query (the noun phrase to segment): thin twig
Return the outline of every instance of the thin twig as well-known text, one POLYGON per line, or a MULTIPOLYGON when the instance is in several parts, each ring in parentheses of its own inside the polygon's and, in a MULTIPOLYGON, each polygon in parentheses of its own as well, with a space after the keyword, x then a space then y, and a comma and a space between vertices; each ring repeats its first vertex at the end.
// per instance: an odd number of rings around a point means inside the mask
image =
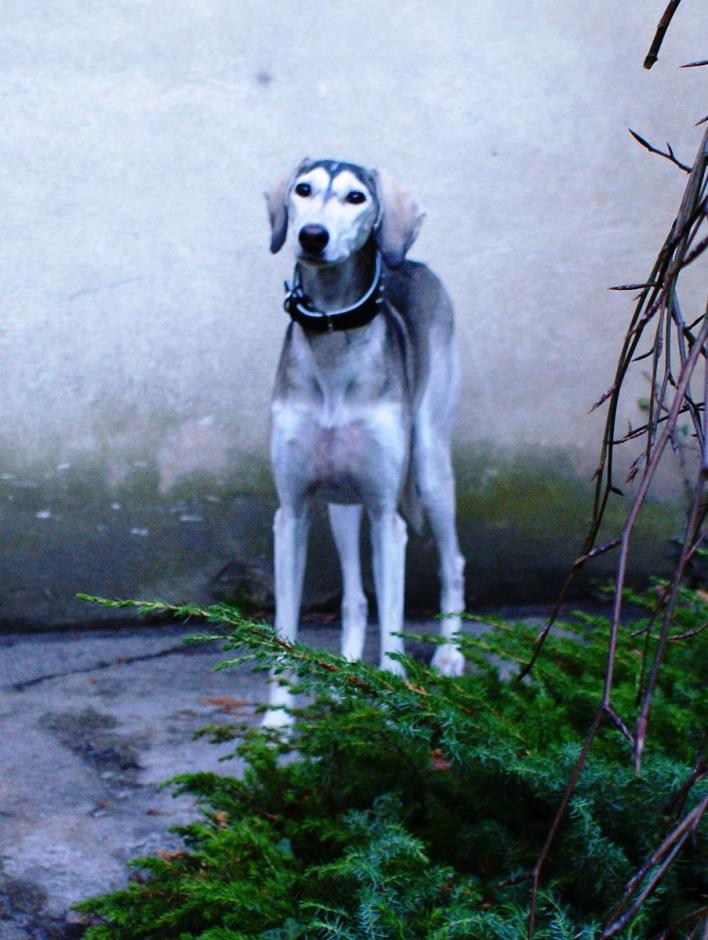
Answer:
POLYGON ((687 562, 688 552, 693 543, 695 529, 699 515, 699 508, 705 474, 701 471, 687 527, 680 558, 673 575, 670 596, 665 609, 662 627, 658 640, 650 673, 639 714, 635 724, 633 758, 636 771, 640 771, 642 755, 645 744, 650 710, 664 655, 680 586, 687 562))
POLYGON ((628 291, 643 290, 647 288, 657 286, 656 284, 648 283, 639 283, 641 284, 636 284, 618 285, 607 288, 612 291, 628 291))
POLYGON ((705 796, 670 832, 659 847, 645 862, 626 885, 622 898, 608 920, 607 924, 600 936, 600 940, 607 940, 614 936, 630 922, 643 902, 654 889, 675 857, 683 846, 687 839, 696 828, 708 806, 708 796, 705 796), (627 908, 634 891, 654 867, 655 872, 631 905, 627 908))
POLYGON ((670 0, 670 1, 659 22, 650 48, 644 60, 643 64, 645 69, 650 70, 658 58, 658 54, 672 19, 681 1, 682 0, 670 0))
MULTIPOLYGON (((676 302, 675 291, 668 289, 680 272, 680 262, 693 224, 705 220, 702 192, 708 158, 708 130, 704 135, 691 171, 676 219, 666 240, 660 251, 638 300, 623 343, 613 383, 600 401, 609 400, 608 411, 598 467, 594 475, 595 491, 592 520, 580 554, 566 577, 546 625, 536 639, 531 658, 517 678, 523 678, 531 671, 541 652, 544 642, 557 618, 578 572, 593 553, 610 495, 618 490, 613 482, 615 430, 622 386, 629 368, 636 355, 643 331, 656 312, 660 303, 669 303, 673 315, 676 302)), ((703 319, 703 315, 687 328, 680 319, 679 344, 684 367, 688 357, 684 342, 691 329, 703 319)), ((695 424, 701 424, 695 411, 691 414, 695 424)))
POLYGON ((699 918, 698 925, 700 927, 702 916, 708 914, 708 904, 689 912, 681 917, 667 928, 661 930, 659 934, 654 935, 650 940, 664 940, 672 936, 676 936, 675 931, 677 927, 695 918, 699 918))
POLYGON ((662 813, 667 816, 675 812, 681 812, 686 798, 692 787, 708 773, 708 762, 706 762, 705 754, 708 743, 708 730, 706 730, 698 750, 691 773, 686 780, 666 802, 662 807, 662 813))
MULTIPOLYGON (((588 560, 618 545, 619 549, 602 697, 533 871, 528 936, 533 939, 537 912, 537 898, 542 870, 578 782, 594 740, 607 717, 632 745, 636 767, 640 763, 652 700, 657 685, 667 641, 681 637, 669 632, 684 570, 703 539, 700 532, 708 511, 700 493, 708 470, 708 445, 703 425, 708 399, 708 369, 706 373, 704 402, 694 403, 690 390, 697 365, 708 352, 708 309, 689 327, 685 326, 675 288, 683 267, 708 249, 708 239, 696 240, 706 216, 706 172, 708 165, 708 132, 704 135, 673 225, 644 285, 634 285, 641 290, 623 343, 613 383, 597 404, 609 403, 596 479, 593 518, 582 550, 568 574, 547 624, 536 638, 532 655, 519 677, 527 675, 540 654, 544 642, 560 610, 575 575, 588 560), (680 557, 672 580, 654 616, 663 610, 663 621, 650 670, 648 660, 651 625, 646 630, 640 689, 641 706, 633 735, 612 707, 611 699, 629 553, 635 527, 668 444, 678 448, 677 423, 680 416, 689 412, 702 453, 701 471, 695 488, 680 557), (642 473, 620 537, 596 548, 595 544, 610 495, 618 491, 614 481, 614 449, 620 441, 644 435, 647 442, 640 460, 635 460, 630 473, 635 476, 643 463, 642 473), (621 438, 615 433, 623 384, 649 323, 656 323, 649 354, 652 360, 647 424, 621 438), (671 351, 677 347, 679 363, 673 364, 671 351), (701 324, 698 336, 692 330, 701 324)), ((678 826, 636 878, 631 881, 603 936, 611 937, 629 923, 664 874, 688 836, 691 826, 678 826), (653 868, 653 874, 630 905, 633 894, 653 868)), ((703 763, 697 763, 693 774, 677 795, 685 795, 703 772, 703 763)), ((668 7, 663 22, 664 33, 670 19, 668 7)), ((678 164, 670 146, 666 157, 678 164)), ((646 148, 658 152, 635 134, 646 148)), ((653 48, 656 54, 663 32, 653 48)))
POLYGON ((528 924, 528 940, 533 940, 536 922, 538 890, 542 868, 567 808, 589 753, 593 741, 602 722, 605 713, 601 707, 597 712, 585 740, 579 757, 573 770, 560 805, 533 870, 530 908, 528 924))
POLYGON ((676 642, 685 640, 700 635, 708 626, 708 622, 705 622, 695 629, 678 634, 671 635, 667 638, 669 642, 676 642))
POLYGON ((685 172, 689 173, 691 168, 677 159, 671 147, 667 141, 667 151, 665 152, 655 147, 631 128, 627 128, 629 132, 636 141, 651 153, 661 156, 673 163, 685 172))

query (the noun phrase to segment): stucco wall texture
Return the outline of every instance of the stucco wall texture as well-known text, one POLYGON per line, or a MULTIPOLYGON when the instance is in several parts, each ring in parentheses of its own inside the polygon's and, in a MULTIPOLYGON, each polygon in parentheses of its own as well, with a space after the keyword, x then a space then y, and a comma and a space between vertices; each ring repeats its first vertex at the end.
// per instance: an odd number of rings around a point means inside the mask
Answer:
MULTIPOLYGON (((700 141, 694 122, 706 113, 703 71, 676 67, 705 56, 706 11, 698 0, 683 2, 652 72, 641 65, 665 0, 626 5, 615 0, 426 2, 255 0, 5 0, 0 23, 2 121, 0 140, 0 371, 0 511, 5 534, 1 555, 0 618, 46 623, 87 616, 72 592, 201 594, 217 583, 268 581, 271 499, 266 464, 269 390, 286 321, 280 302, 291 259, 270 256, 263 190, 303 156, 330 156, 386 169, 408 185, 428 214, 413 255, 441 274, 456 304, 466 387, 457 437, 465 545, 475 594, 486 597, 485 579, 518 600, 539 571, 525 559, 547 555, 549 581, 571 558, 588 509, 579 494, 597 457, 601 417, 586 410, 608 385, 630 310, 628 296, 607 291, 609 285, 643 280, 672 220, 686 178, 674 167, 642 150, 627 134, 627 126, 660 143, 668 139, 687 163, 700 141), (559 505, 572 517, 565 542, 558 548, 559 505), (511 581, 490 576, 501 567, 518 571, 511 581)), ((334 564, 321 546, 310 578, 327 584, 334 564)), ((433 557, 423 547, 416 581, 433 557)), ((687 304, 699 297, 702 285, 695 279, 687 304)))

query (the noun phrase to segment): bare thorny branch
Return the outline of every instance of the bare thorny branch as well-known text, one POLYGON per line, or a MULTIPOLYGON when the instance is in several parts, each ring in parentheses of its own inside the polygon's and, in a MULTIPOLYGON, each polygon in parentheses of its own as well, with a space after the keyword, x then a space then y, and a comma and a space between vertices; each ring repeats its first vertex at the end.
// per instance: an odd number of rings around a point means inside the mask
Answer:
POLYGON ((651 153, 659 155, 667 159, 685 172, 690 173, 691 168, 676 158, 671 146, 667 141, 667 151, 665 152, 655 147, 636 132, 630 128, 629 133, 637 142, 651 153))
MULTIPOLYGON (((670 146, 665 154, 631 131, 640 144, 651 152, 661 154, 690 175, 676 218, 649 276, 642 284, 626 285, 614 289, 639 291, 634 312, 622 345, 614 380, 591 410, 607 403, 608 409, 599 463, 595 475, 595 494, 591 524, 582 549, 566 579, 548 622, 537 638, 532 656, 519 675, 521 679, 531 671, 578 571, 591 560, 614 549, 619 550, 614 587, 614 600, 603 690, 598 708, 533 871, 528 937, 534 937, 538 891, 542 870, 567 810, 597 734, 608 720, 631 743, 634 768, 640 772, 652 705, 668 643, 697 635, 703 628, 682 634, 671 634, 674 613, 686 568, 701 544, 708 505, 703 493, 708 473, 708 438, 705 432, 705 417, 708 406, 708 305, 693 323, 685 323, 678 297, 678 279, 683 270, 708 250, 708 237, 698 238, 707 220, 708 194, 708 133, 706 129, 692 167, 685 166, 675 156, 670 146), (679 420, 687 418, 700 454, 680 555, 670 582, 661 596, 661 626, 654 640, 652 660, 645 659, 638 711, 632 728, 616 713, 611 700, 629 554, 635 527, 668 444, 676 452, 679 448, 679 420), (596 545, 611 494, 620 492, 615 482, 615 448, 618 444, 642 438, 644 447, 630 469, 629 479, 640 478, 620 536, 596 545), (646 424, 623 435, 616 434, 621 394, 633 361, 648 360, 650 390, 646 424), (700 402, 692 398, 700 366, 704 371, 700 402), (638 354, 641 341, 652 330, 648 351, 638 354)), ((708 798, 702 800, 671 827, 663 842, 632 877, 601 935, 601 940, 613 938, 630 923, 695 830, 708 807, 708 798)), ((704 737, 691 775, 666 802, 667 812, 682 812, 688 793, 706 773, 704 737)), ((656 61, 664 35, 681 0, 672 0, 664 12, 645 63, 647 69, 656 61)), ((693 912, 702 923, 706 910, 693 912)), ((646 657, 651 648, 647 641, 646 657)))
POLYGON ((658 848, 645 862, 630 880, 619 903, 610 916, 608 924, 602 932, 600 940, 608 940, 629 924, 643 902, 647 898, 690 836, 694 833, 702 816, 708 807, 708 796, 706 796, 688 813, 677 823, 658 848), (644 887, 639 891, 631 904, 632 897, 650 873, 652 873, 644 887))

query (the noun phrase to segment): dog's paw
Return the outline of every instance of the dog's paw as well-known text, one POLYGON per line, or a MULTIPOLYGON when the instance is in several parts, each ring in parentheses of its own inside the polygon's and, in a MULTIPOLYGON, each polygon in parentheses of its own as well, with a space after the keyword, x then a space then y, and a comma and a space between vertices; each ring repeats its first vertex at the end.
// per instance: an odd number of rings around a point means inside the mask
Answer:
POLYGON ((442 674, 449 677, 458 677, 464 674, 465 661, 464 656, 455 644, 446 643, 437 647, 431 665, 442 674))
POLYGON ((285 729, 293 724, 294 719, 289 710, 294 703, 293 695, 286 686, 274 683, 270 687, 269 705, 263 715, 262 727, 276 730, 285 729))
POLYGON ((404 666, 400 661, 389 658, 386 654, 381 658, 380 666, 381 670, 384 670, 401 677, 405 677, 406 673, 404 666))
POLYGON ((342 640, 341 653, 342 657, 347 660, 353 662, 360 661, 362 658, 365 636, 363 630, 358 634, 354 634, 352 630, 349 634, 345 634, 342 640))
POLYGON ((294 721, 293 715, 283 707, 276 707, 274 708, 268 708, 264 713, 261 723, 261 727, 276 730, 283 729, 287 729, 291 727, 294 721))

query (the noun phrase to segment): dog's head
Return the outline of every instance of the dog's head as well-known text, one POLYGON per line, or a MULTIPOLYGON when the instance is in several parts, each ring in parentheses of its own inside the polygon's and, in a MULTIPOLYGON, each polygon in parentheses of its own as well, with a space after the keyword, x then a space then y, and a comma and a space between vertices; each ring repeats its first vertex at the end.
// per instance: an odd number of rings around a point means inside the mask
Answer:
POLYGON ((302 263, 321 266, 341 263, 365 245, 373 234, 387 267, 396 269, 403 263, 406 253, 417 236, 424 217, 412 197, 388 174, 343 162, 305 159, 289 174, 278 182, 266 195, 272 233, 271 252, 278 252, 290 234, 297 259, 302 263))

